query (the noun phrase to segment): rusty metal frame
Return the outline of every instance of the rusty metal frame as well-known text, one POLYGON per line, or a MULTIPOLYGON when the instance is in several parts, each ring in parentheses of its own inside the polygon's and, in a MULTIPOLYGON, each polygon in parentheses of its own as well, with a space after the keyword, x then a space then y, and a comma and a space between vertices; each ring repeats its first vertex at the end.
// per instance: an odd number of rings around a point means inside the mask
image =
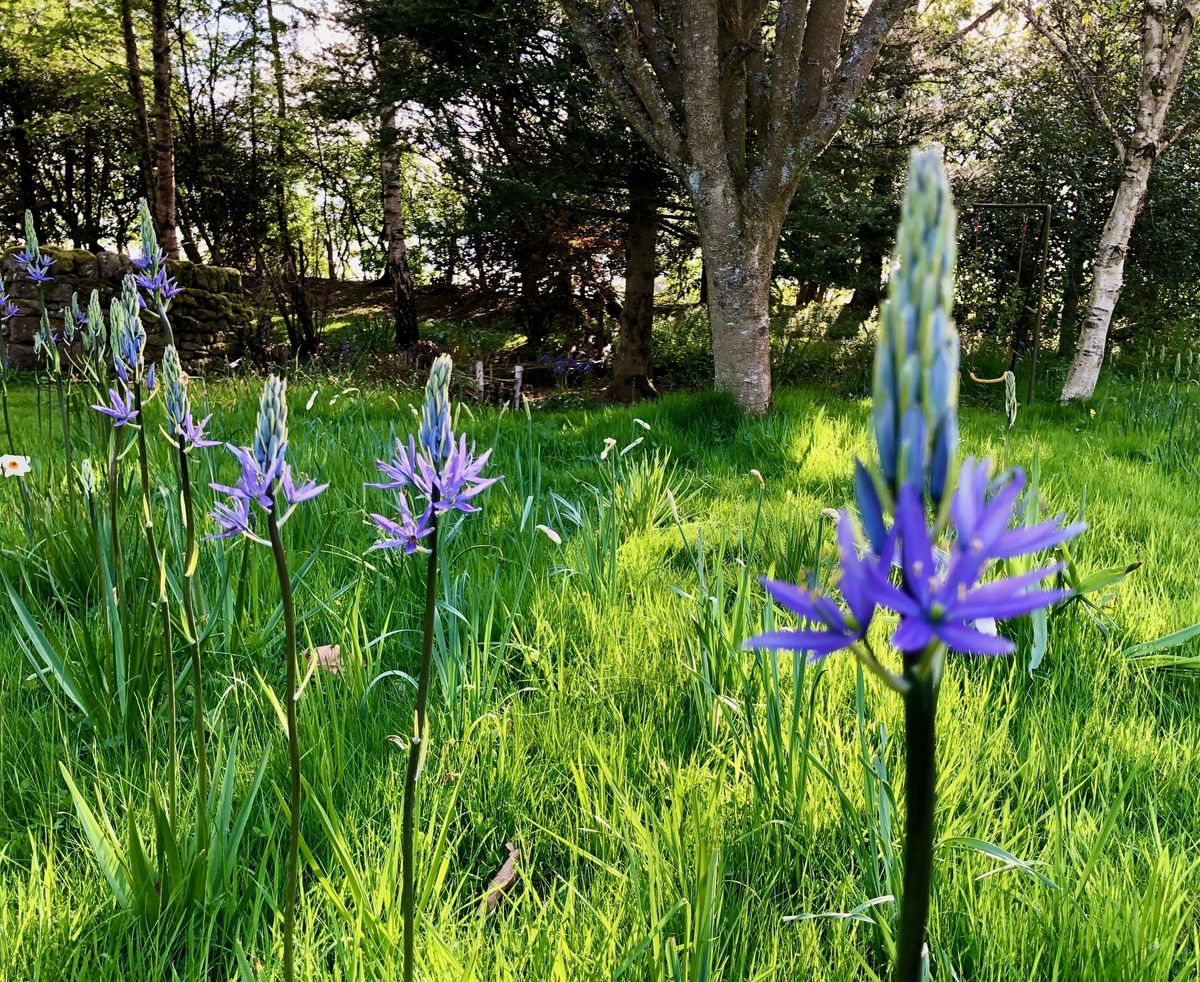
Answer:
POLYGON ((1046 202, 978 202, 971 205, 971 209, 994 210, 1040 211, 1043 215, 1037 291, 1036 312, 1030 371, 1027 387, 1026 404, 1033 404, 1037 376, 1044 312, 1045 287, 1049 256, 1050 232, 1053 204, 1046 202))

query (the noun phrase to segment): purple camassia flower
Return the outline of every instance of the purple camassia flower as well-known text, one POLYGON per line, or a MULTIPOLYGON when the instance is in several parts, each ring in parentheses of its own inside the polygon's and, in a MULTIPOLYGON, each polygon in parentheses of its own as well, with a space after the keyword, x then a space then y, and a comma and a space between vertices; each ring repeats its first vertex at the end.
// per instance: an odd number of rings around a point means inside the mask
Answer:
POLYGON ((284 459, 286 443, 280 445, 278 453, 269 461, 265 471, 260 465, 252 449, 226 444, 227 448, 239 461, 241 472, 234 486, 215 483, 210 484, 211 489, 229 497, 228 505, 215 505, 212 516, 223 531, 211 538, 223 538, 242 533, 249 534, 249 506, 252 502, 265 510, 272 508, 276 489, 281 491, 289 510, 279 519, 282 525, 296 505, 314 498, 330 486, 308 482, 296 485, 290 465, 284 459))
POLYGON ((159 295, 165 300, 171 300, 180 293, 181 289, 173 278, 168 275, 165 266, 161 266, 152 276, 144 273, 135 275, 135 281, 139 288, 147 293, 159 295))
POLYGON ((421 548, 420 540, 434 533, 439 517, 452 511, 468 514, 482 510, 471 503, 473 498, 502 478, 481 476, 492 452, 488 449, 476 458, 474 445, 469 448, 465 434, 456 439, 452 432, 449 393, 452 364, 448 356, 443 355, 434 361, 426 387, 418 435, 409 437, 407 443, 396 440, 394 457, 389 461, 376 460, 376 468, 387 480, 366 486, 397 492, 398 520, 371 513, 370 518, 386 535, 372 548, 401 549, 410 554, 421 548), (415 518, 408 494, 409 488, 423 508, 415 518))
POLYGON ((372 484, 366 486, 387 490, 401 490, 411 487, 422 497, 431 502, 435 514, 441 515, 453 510, 468 513, 479 512, 479 508, 470 504, 470 500, 500 479, 499 477, 484 478, 480 474, 490 458, 491 449, 486 450, 477 458, 474 454, 474 447, 468 448, 465 434, 455 443, 451 440, 449 452, 439 471, 424 452, 418 451, 415 439, 410 436, 407 446, 397 439, 395 457, 389 462, 376 460, 377 469, 391 480, 372 484))
POLYGON ((328 483, 321 484, 311 481, 303 483, 298 486, 294 483, 291 466, 285 462, 282 466, 280 485, 286 502, 291 507, 314 498, 329 487, 328 483))
POLYGON ((0 294, 0 319, 11 318, 20 316, 22 312, 18 306, 6 295, 0 294))
POLYGON ((194 421, 190 409, 185 411, 183 418, 176 424, 172 424, 172 429, 177 439, 181 440, 185 448, 206 448, 220 445, 220 440, 212 440, 205 437, 205 430, 212 417, 211 414, 198 422, 194 421))
POLYGON ((45 254, 36 256, 27 248, 16 255, 15 259, 25 276, 31 281, 40 285, 50 282, 54 279, 49 273, 50 268, 56 261, 45 254))
POLYGON ((242 535, 252 535, 249 499, 234 495, 226 502, 214 502, 211 516, 218 526, 220 531, 206 536, 206 540, 226 539, 242 535))
POLYGON ((437 471, 424 455, 417 450, 415 437, 410 435, 407 446, 398 439, 395 442, 395 454, 391 461, 376 460, 377 470, 390 480, 377 483, 369 483, 365 486, 386 490, 401 490, 412 486, 422 497, 430 498, 437 471))
POLYGON ((760 582, 775 601, 799 617, 818 625, 819 629, 780 630, 757 635, 742 646, 811 651, 810 661, 815 662, 834 652, 850 647, 864 639, 873 618, 876 606, 873 595, 881 570, 887 570, 891 557, 881 558, 868 552, 860 557, 851 518, 842 511, 837 526, 840 577, 839 588, 849 610, 843 610, 819 590, 762 578, 760 582))
MULTIPOLYGON (((965 461, 949 509, 955 534, 947 561, 939 564, 919 487, 914 483, 904 484, 899 493, 894 524, 884 537, 881 553, 859 558, 846 517, 839 524, 840 589, 849 609, 847 613, 823 597, 787 584, 763 583, 780 604, 826 629, 773 632, 748 640, 745 647, 778 647, 812 651, 812 661, 862 641, 877 604, 900 614, 900 623, 891 642, 901 652, 918 652, 937 642, 965 654, 998 655, 1011 653, 1015 647, 1008 639, 979 631, 975 623, 985 619, 1000 620, 1024 615, 1067 599, 1071 591, 1031 589, 1063 568, 1061 563, 981 584, 979 580, 992 563, 1052 548, 1078 535, 1085 526, 1080 522, 1064 526, 1060 517, 1028 528, 1011 528, 1017 501, 1026 482, 1020 470, 1008 477, 988 500, 988 461, 965 461), (900 552, 902 576, 900 586, 890 582, 891 555, 897 547, 900 552)), ((871 525, 876 516, 864 516, 864 524, 871 525)))
POLYGON ((237 459, 241 467, 241 472, 234 486, 215 483, 210 484, 211 489, 234 498, 243 498, 249 502, 253 502, 265 509, 270 508, 273 500, 272 493, 283 462, 282 452, 275 456, 265 469, 259 464, 250 448, 243 448, 227 443, 227 448, 237 459))
POLYGON ((939 576, 919 491, 907 484, 900 491, 893 533, 900 536, 904 587, 897 587, 882 577, 877 584, 877 602, 901 614, 901 622, 891 640, 895 647, 904 652, 920 651, 936 640, 953 650, 968 654, 997 655, 1010 653, 1016 648, 1009 639, 980 632, 971 623, 982 618, 1003 619, 1021 616, 1065 599, 1071 591, 1029 589, 1064 568, 1059 563, 981 585, 977 581, 990 562, 1050 547, 1071 538, 1081 530, 1072 526, 1045 531, 1033 546, 1013 552, 1005 537, 1032 530, 1008 530, 1016 498, 1023 483, 1021 476, 1014 476, 989 504, 984 500, 982 487, 976 499, 970 487, 956 491, 951 508, 977 510, 980 521, 974 530, 988 538, 959 533, 951 548, 949 564, 939 576), (959 496, 975 501, 958 502, 959 496))
POLYGON ((400 493, 397 497, 398 522, 379 514, 372 513, 368 516, 386 536, 371 546, 369 551, 381 549, 402 549, 407 554, 412 554, 421 549, 420 540, 430 535, 433 529, 431 508, 427 506, 418 517, 414 518, 406 494, 400 493))
POLYGON ((147 253, 131 259, 131 265, 138 270, 143 271, 153 269, 157 270, 165 264, 165 252, 159 247, 155 253, 147 253))
POLYGON ((438 494, 432 505, 437 514, 444 514, 452 510, 468 513, 479 512, 479 508, 470 504, 470 500, 501 478, 497 477, 483 478, 480 473, 491 455, 491 449, 486 450, 477 459, 474 454, 474 446, 468 449, 465 434, 457 444, 451 443, 451 450, 444 463, 440 474, 434 475, 433 482, 438 494))
POLYGON ((114 428, 133 423, 139 413, 134 406, 133 394, 126 388, 123 395, 114 388, 109 388, 110 405, 94 404, 92 408, 112 419, 114 428))

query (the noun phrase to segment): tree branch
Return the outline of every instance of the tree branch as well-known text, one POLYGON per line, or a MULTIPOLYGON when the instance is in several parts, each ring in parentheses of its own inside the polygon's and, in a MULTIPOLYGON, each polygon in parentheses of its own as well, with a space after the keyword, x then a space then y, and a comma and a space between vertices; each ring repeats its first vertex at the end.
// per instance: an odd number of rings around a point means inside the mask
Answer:
POLYGON ((1127 155, 1127 148, 1125 142, 1111 120, 1100 99, 1097 90, 1087 74, 1067 46, 1034 11, 1031 2, 1024 0, 1022 11, 1027 21, 1041 37, 1053 47, 1073 77, 1073 81, 1092 111, 1096 121, 1105 135, 1110 139, 1116 153, 1119 164, 1123 165, 1127 155))
MULTIPOLYGON (((584 0, 563 0, 563 7, 570 25, 578 37, 589 63, 618 107, 646 142, 657 151, 672 168, 682 175, 687 173, 689 157, 683 136, 674 120, 670 103, 649 66, 637 49, 627 24, 620 26, 623 36, 615 30, 607 30, 599 12, 584 0)), ((625 19, 619 8, 613 7, 604 18, 610 21, 615 17, 625 19)))

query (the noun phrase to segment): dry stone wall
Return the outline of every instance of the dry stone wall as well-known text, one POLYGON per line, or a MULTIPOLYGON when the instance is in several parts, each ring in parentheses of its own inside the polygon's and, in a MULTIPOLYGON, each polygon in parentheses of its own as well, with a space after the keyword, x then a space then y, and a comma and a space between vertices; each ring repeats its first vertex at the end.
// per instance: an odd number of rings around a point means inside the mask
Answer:
MULTIPOLYGON (((242 289, 241 277, 237 270, 172 260, 167 267, 183 291, 171 303, 171 326, 184 368, 195 374, 219 370, 239 356, 254 327, 255 314, 242 289)), ((42 247, 42 252, 56 260, 50 271, 55 281, 44 286, 47 307, 56 335, 60 330, 64 310, 69 310, 72 293, 77 293, 80 305, 85 311, 93 290, 98 290, 106 313, 112 296, 119 293, 124 276, 133 270, 129 257, 115 253, 42 247)), ((41 310, 37 286, 24 278, 15 259, 15 248, 0 257, 0 275, 22 315, 10 319, 5 329, 9 364, 18 369, 37 368, 33 338, 38 329, 41 310)), ((156 318, 143 316, 148 335, 148 356, 156 359, 164 343, 156 318)))

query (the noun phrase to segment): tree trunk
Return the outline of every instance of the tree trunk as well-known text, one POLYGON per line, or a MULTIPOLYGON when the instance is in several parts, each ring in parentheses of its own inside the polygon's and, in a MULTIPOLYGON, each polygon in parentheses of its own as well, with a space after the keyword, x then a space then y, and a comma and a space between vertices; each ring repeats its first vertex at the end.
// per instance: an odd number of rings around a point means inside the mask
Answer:
POLYGON ((1087 317, 1079 333, 1075 354, 1064 384, 1060 399, 1064 402, 1090 398, 1096 386, 1103 361, 1112 315, 1123 286, 1125 259, 1134 224, 1144 202, 1154 155, 1152 146, 1146 150, 1140 149, 1130 154, 1110 213, 1103 230, 1092 269, 1092 285, 1087 317))
POLYGON ((317 345, 311 309, 301 275, 296 246, 292 237, 287 197, 288 187, 286 137, 287 105, 283 63, 279 34, 279 22, 275 19, 272 0, 266 0, 266 8, 275 91, 277 116, 275 138, 275 187, 276 209, 281 249, 283 290, 291 306, 290 317, 283 318, 289 329, 289 343, 293 353, 302 357, 308 357, 316 353, 317 345))
POLYGON ((620 314, 619 333, 612 380, 608 392, 610 398, 623 402, 632 402, 658 395, 652 383, 652 334, 654 307, 654 287, 657 270, 656 255, 659 193, 653 175, 637 173, 630 176, 629 207, 625 245, 626 249, 625 290, 620 314))
POLYGON ((128 87, 133 109, 131 124, 133 143, 137 159, 142 192, 153 212, 155 193, 153 170, 153 154, 147 109, 131 0, 121 0, 120 8, 127 70, 128 87))
POLYGON ((393 291, 394 339, 397 346, 408 347, 419 341, 419 325, 415 305, 415 291, 408 262, 403 210, 403 190, 400 163, 401 144, 397 118, 398 108, 392 107, 384 110, 381 121, 381 164, 384 232, 387 262, 387 272, 393 291))
POLYGON ((1060 358, 1074 357, 1075 345, 1085 263, 1085 254, 1081 243, 1073 241, 1069 247, 1064 283, 1060 320, 1057 353, 1060 358))
POLYGON ((155 114, 155 191, 153 209, 155 229, 160 246, 168 259, 179 259, 180 250, 177 232, 175 173, 171 97, 171 66, 169 24, 165 0, 152 0, 152 47, 155 114))
POLYGON ((19 97, 13 101, 14 126, 10 129, 19 185, 21 206, 32 214, 36 228, 42 228, 40 210, 37 198, 37 174, 35 158, 30 146, 27 129, 28 117, 24 102, 19 97))
POLYGON ((739 406, 751 413, 765 413, 771 406, 771 380, 769 317, 769 295, 779 224, 768 219, 747 219, 744 226, 751 231, 739 231, 737 221, 698 207, 697 220, 705 261, 709 318, 713 344, 714 378, 717 388, 731 392, 739 406))

